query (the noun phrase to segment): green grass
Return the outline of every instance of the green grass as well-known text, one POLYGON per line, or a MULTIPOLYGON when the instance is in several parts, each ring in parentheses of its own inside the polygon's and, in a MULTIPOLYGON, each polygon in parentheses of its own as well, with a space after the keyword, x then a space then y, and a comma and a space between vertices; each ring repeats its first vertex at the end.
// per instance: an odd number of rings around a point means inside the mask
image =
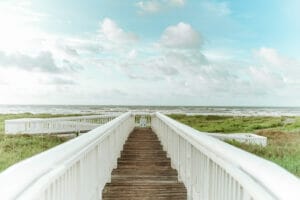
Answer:
POLYGON ((9 136, 1 134, 0 135, 0 171, 1 171, 14 164, 24 159, 32 156, 64 142, 68 139, 65 138, 61 138, 54 136, 33 136, 25 135, 9 136))
POLYGON ((256 145, 245 144, 233 141, 229 142, 231 144, 247 151, 274 162, 286 169, 292 173, 300 177, 300 133, 291 133, 280 131, 270 130, 258 131, 257 134, 268 137, 268 146, 264 147, 256 145))
POLYGON ((147 123, 152 124, 150 123, 151 121, 151 116, 136 115, 135 115, 135 123, 139 124, 140 122, 140 120, 142 116, 145 117, 147 123))
POLYGON ((50 148, 60 144, 68 140, 69 139, 60 137, 47 135, 4 135, 4 120, 8 119, 27 118, 31 117, 36 118, 60 117, 65 116, 72 116, 70 115, 62 115, 40 114, 35 114, 25 113, 23 114, 1 114, 0 117, 0 172, 12 165, 24 159, 46 150, 50 148))
POLYGON ((252 117, 232 116, 197 116, 175 115, 171 115, 169 116, 183 123, 193 127, 198 130, 202 131, 211 132, 231 133, 244 132, 251 132, 256 131, 262 129, 269 129, 274 128, 282 130, 296 131, 300 131, 300 118, 293 118, 297 123, 289 124, 285 125, 285 121, 286 121, 288 117, 256 117, 250 116, 252 117))
POLYGON ((283 167, 300 178, 300 117, 247 117, 225 116, 197 116, 175 115, 169 115, 173 118, 198 130, 208 132, 236 133, 241 132, 249 132, 264 136, 268 138, 268 144, 266 148, 258 145, 253 145, 241 143, 234 141, 227 142, 228 143, 269 160, 274 162, 283 167))
MULTIPOLYGON (((197 116, 175 115, 169 115, 173 118, 179 121, 195 128, 201 131, 212 132, 234 133, 235 132, 253 132, 268 138, 268 147, 263 147, 255 145, 249 145, 236 142, 229 142, 231 144, 269 160, 270 160, 280 165, 296 175, 300 177, 300 117, 244 117, 222 116, 197 116), (286 123, 287 119, 292 119, 292 123, 286 123)), ((23 114, 10 114, 0 115, 0 171, 1 171, 19 161, 46 150, 66 141, 68 139, 55 136, 45 135, 40 136, 20 135, 4 135, 4 120, 8 119, 27 118, 31 117, 38 118, 59 117, 72 115, 29 114, 31 113, 25 113, 23 114)))

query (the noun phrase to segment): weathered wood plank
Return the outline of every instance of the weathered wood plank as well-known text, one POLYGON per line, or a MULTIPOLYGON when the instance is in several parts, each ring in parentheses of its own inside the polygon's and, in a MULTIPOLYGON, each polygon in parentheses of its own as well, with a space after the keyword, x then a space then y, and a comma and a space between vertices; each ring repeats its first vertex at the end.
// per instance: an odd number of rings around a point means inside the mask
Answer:
POLYGON ((112 173, 112 179, 111 183, 107 183, 103 191, 103 199, 108 200, 119 199, 133 200, 137 199, 141 200, 146 199, 178 199, 182 200, 187 199, 187 193, 186 189, 182 183, 178 181, 178 174, 176 170, 171 168, 171 162, 169 158, 167 158, 166 153, 163 149, 156 135, 151 129, 144 128, 135 129, 130 135, 118 160, 118 167, 112 173))

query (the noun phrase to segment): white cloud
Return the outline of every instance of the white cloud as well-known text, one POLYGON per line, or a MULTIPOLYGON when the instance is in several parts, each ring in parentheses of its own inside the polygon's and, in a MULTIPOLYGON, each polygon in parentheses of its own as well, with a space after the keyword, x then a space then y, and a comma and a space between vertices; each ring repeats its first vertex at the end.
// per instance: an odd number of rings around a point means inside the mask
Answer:
POLYGON ((78 52, 75 48, 68 46, 70 45, 64 45, 66 46, 61 46, 62 50, 68 55, 71 56, 75 56, 75 57, 79 56, 78 52))
POLYGON ((143 0, 145 1, 140 1, 136 3, 136 7, 137 6, 139 10, 138 13, 143 14, 150 14, 157 13, 163 10, 166 10, 173 7, 181 7, 185 5, 186 0, 143 0))
POLYGON ((33 57, 25 54, 19 53, 10 54, 6 54, 2 52, 0 52, 0 67, 16 67, 22 69, 26 71, 37 71, 53 73, 57 73, 61 72, 62 69, 60 68, 56 65, 52 55, 50 52, 41 52, 37 55, 33 57))
MULTIPOLYGON (((36 21, 31 17, 37 13, 21 11, 29 17, 20 24, 19 17, 14 19, 17 15, 8 15, 13 25, 0 31, 0 93, 6 95, 0 98, 0 103, 61 103, 128 104, 219 104, 230 103, 234 104, 253 103, 282 94, 290 94, 297 93, 300 88, 300 62, 282 55, 275 49, 263 47, 254 52, 253 60, 250 64, 239 60, 239 58, 232 56, 233 52, 219 51, 212 49, 201 50, 203 39, 200 33, 188 23, 181 22, 172 26, 166 27, 156 44, 144 42, 138 43, 138 36, 119 25, 112 19, 106 18, 101 21, 99 30, 80 37, 76 37, 68 35, 53 35, 34 29, 36 21)), ((141 13, 155 13, 172 8, 184 6, 186 1, 178 0, 144 0, 137 4, 141 13)), ((201 8, 218 17, 229 16, 231 12, 227 3, 212 3, 204 0, 201 8)), ((5 18, 0 18, 0 23, 5 22, 5 18)), ((30 6, 30 4, 24 4, 23 8, 30 6)), ((6 15, 0 13, 0 17, 6 15)))
POLYGON ((84 68, 76 61, 71 61, 62 57, 61 59, 54 55, 60 53, 54 51, 54 54, 49 50, 46 51, 40 51, 35 54, 29 54, 17 52, 11 53, 6 53, 0 50, 0 67, 5 69, 10 68, 15 68, 26 71, 48 73, 52 74, 71 73, 79 71, 84 68))
POLYGON ((112 42, 117 43, 126 44, 138 41, 138 36, 133 33, 124 31, 123 29, 118 26, 116 22, 109 18, 105 18, 100 24, 100 28, 99 32, 108 40, 112 42))
POLYGON ((102 51, 104 47, 103 46, 102 41, 98 41, 96 36, 94 35, 90 35, 86 37, 73 37, 69 36, 63 37, 58 37, 49 39, 43 43, 46 43, 47 47, 51 47, 55 52, 59 51, 59 54, 63 54, 65 56, 63 57, 71 58, 69 57, 75 58, 73 57, 77 58, 81 56, 79 55, 91 55, 96 54, 102 51))
POLYGON ((132 50, 128 53, 128 58, 132 59, 136 59, 138 54, 136 50, 134 49, 132 50))
POLYGON ((169 2, 171 5, 178 6, 183 6, 185 4, 186 0, 169 0, 169 2))
POLYGON ((264 62, 266 62, 273 65, 277 66, 281 66, 287 64, 289 62, 288 59, 285 58, 280 55, 279 54, 276 49, 264 47, 263 47, 256 51, 255 50, 255 54, 264 62))
MULTIPOLYGON (((12 13, 6 12, 0 1, 0 23, 1 27, 0 36, 0 93, 5 93, 5 97, 0 97, 0 103, 56 103, 60 104, 79 103, 99 103, 96 98, 91 100, 92 95, 99 91, 99 85, 104 85, 101 80, 108 77, 115 77, 114 69, 119 61, 126 58, 135 59, 138 51, 131 45, 139 40, 137 35, 124 30, 118 26, 116 22, 108 18, 104 19, 101 24, 100 33, 95 32, 77 37, 71 35, 51 34, 38 29, 37 21, 45 19, 37 14, 32 12, 28 3, 23 4, 22 8, 12 13), (114 58, 115 65, 106 62, 111 58, 114 58), (40 17, 36 22, 33 17, 40 17), (76 84, 76 91, 72 87, 76 84), (108 46, 114 48, 109 50, 108 46), (101 64, 106 66, 101 68, 101 64), (104 78, 99 78, 102 74, 104 78)), ((106 87, 109 91, 112 87, 119 88, 110 82, 106 87)), ((17 5, 13 3, 6 6, 12 9, 17 5)))
POLYGON ((151 1, 141 1, 136 4, 139 9, 140 9, 140 13, 154 13, 158 12, 162 9, 162 5, 158 1, 154 0, 149 0, 151 1))
POLYGON ((275 89, 281 88, 281 87, 285 86, 285 84, 283 79, 281 75, 275 72, 273 72, 267 68, 261 67, 250 67, 249 70, 249 74, 252 79, 253 83, 260 86, 261 87, 269 90, 274 88, 275 89))
POLYGON ((231 105, 237 104, 260 105, 273 99, 272 105, 284 102, 283 98, 278 97, 284 94, 295 93, 300 87, 300 62, 281 55, 275 49, 269 48, 261 48, 255 51, 253 59, 251 63, 241 60, 229 54, 228 52, 211 50, 203 54, 200 46, 201 42, 194 46, 190 39, 198 37, 190 37, 186 39, 185 35, 180 33, 189 32, 194 29, 189 25, 184 24, 185 28, 179 28, 179 25, 168 27, 162 36, 159 42, 161 46, 173 48, 163 48, 161 52, 156 51, 159 49, 151 49, 155 53, 143 59, 140 57, 130 62, 124 63, 120 62, 124 71, 133 81, 137 80, 144 81, 145 84, 151 82, 160 84, 160 89, 156 92, 165 91, 159 95, 171 102, 176 97, 176 102, 196 104, 210 102, 213 104, 220 105, 231 102, 231 105))
POLYGON ((32 11, 30 1, 7 2, 0 2, 0 24, 1 28, 0 35, 0 77, 5 86, 0 88, 1 92, 5 91, 8 101, 1 101, 8 102, 13 99, 18 99, 19 94, 23 98, 19 98, 19 103, 25 103, 25 96, 32 100, 36 97, 37 102, 42 97, 44 92, 50 92, 49 87, 58 87, 70 85, 77 71, 82 71, 80 55, 82 48, 75 46, 76 43, 72 41, 72 37, 48 33, 39 29, 39 24, 44 20, 48 19, 48 15, 32 11), (46 80, 48 85, 42 87, 46 80), (59 74, 59 78, 55 77, 59 74))
POLYGON ((227 2, 214 2, 206 0, 202 1, 200 3, 203 9, 208 12, 218 16, 226 16, 231 14, 231 10, 227 2))
POLYGON ((272 83, 273 87, 278 87, 279 82, 283 84, 288 88, 291 88, 295 86, 300 86, 299 79, 300 81, 300 60, 290 58, 279 53, 276 49, 272 48, 265 47, 261 47, 261 48, 253 52, 256 60, 258 64, 255 73, 256 77, 259 77, 259 71, 261 79, 266 79, 264 80, 272 83))
POLYGON ((174 48, 188 48, 186 49, 195 48, 199 48, 202 42, 202 37, 201 39, 200 33, 193 29, 193 27, 189 24, 183 23, 185 22, 181 22, 174 26, 170 26, 166 28, 161 37, 161 39, 160 44, 165 47, 174 48))
POLYGON ((56 76, 54 77, 49 77, 45 79, 41 79, 40 82, 42 84, 58 85, 75 85, 78 83, 73 80, 69 78, 56 76))

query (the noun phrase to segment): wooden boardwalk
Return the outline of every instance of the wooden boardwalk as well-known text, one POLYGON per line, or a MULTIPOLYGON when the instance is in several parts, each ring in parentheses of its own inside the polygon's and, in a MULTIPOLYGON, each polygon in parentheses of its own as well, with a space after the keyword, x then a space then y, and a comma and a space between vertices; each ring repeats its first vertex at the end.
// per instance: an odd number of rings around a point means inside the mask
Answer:
POLYGON ((150 129, 144 129, 140 128, 134 130, 130 135, 118 160, 118 168, 113 170, 111 183, 107 183, 103 191, 103 200, 110 200, 114 199, 123 200, 154 200, 158 199, 165 200, 169 199, 176 200, 183 200, 187 199, 187 193, 186 189, 182 183, 178 181, 177 171, 171 167, 170 160, 167 156, 154 132, 150 129))

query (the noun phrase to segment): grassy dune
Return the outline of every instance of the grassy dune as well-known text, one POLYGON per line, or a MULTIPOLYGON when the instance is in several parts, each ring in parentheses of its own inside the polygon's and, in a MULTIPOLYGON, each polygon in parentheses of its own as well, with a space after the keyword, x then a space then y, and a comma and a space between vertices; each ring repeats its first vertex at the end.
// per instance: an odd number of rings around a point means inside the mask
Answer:
POLYGON ((64 142, 66 141, 66 139, 57 137, 55 136, 34 136, 24 135, 12 136, 8 136, 1 134, 0 135, 0 171, 1 171, 14 164, 24 159, 32 156, 64 142))
POLYGON ((27 118, 29 117, 40 118, 57 117, 68 116, 70 115, 60 115, 40 114, 36 115, 28 113, 22 114, 4 114, 0 115, 0 171, 1 171, 14 164, 24 159, 46 150, 50 148, 60 144, 66 141, 68 139, 55 136, 45 135, 41 136, 35 135, 4 135, 4 120, 8 119, 27 118))
MULTIPOLYGON (((212 132, 234 133, 235 132, 253 132, 260 135, 268 137, 268 147, 263 147, 255 145, 249 145, 236 142, 229 142, 233 145, 272 161, 280 165, 296 175, 300 177, 300 117, 243 117, 221 116, 197 116, 175 115, 169 115, 173 118, 179 121, 195 128, 201 131, 212 132)), ((25 118, 30 117, 41 118, 70 116, 68 115, 58 115, 42 114, 36 115, 28 113, 23 114, 16 114, 0 115, 0 171, 19 161, 46 150, 66 141, 68 139, 59 137, 46 135, 41 136, 19 135, 4 135, 4 120, 8 119, 25 118)))
POLYGON ((256 145, 249 145, 236 142, 228 142, 231 144, 269 160, 270 160, 285 168, 292 173, 300 177, 300 117, 244 117, 222 116, 197 116, 175 115, 169 115, 173 118, 198 130, 208 132, 236 133, 241 132, 249 132, 268 137, 268 143, 267 147, 263 147, 256 145))

